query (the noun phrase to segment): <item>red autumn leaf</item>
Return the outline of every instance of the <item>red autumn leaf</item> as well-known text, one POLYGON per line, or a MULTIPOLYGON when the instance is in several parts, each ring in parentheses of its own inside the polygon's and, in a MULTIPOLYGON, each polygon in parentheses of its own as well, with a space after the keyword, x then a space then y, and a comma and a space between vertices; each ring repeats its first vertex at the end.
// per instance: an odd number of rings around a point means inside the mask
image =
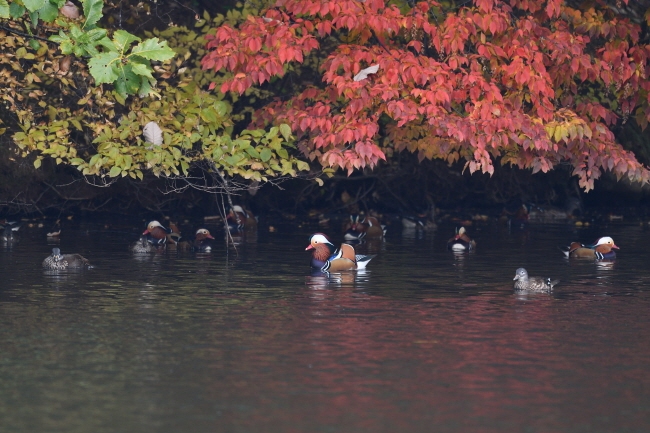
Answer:
POLYGON ((299 136, 300 148, 307 158, 318 158, 322 164, 348 170, 373 166, 389 154, 403 150, 418 152, 419 158, 440 158, 453 162, 464 156, 469 171, 493 172, 495 160, 545 172, 562 161, 572 164, 582 186, 589 188, 604 169, 640 182, 650 181, 650 172, 616 141, 613 131, 624 119, 645 126, 650 118, 650 48, 640 44, 641 26, 598 3, 583 11, 561 0, 538 2, 526 0, 478 0, 444 9, 445 19, 433 18, 429 10, 442 7, 432 0, 400 4, 400 9, 387 0, 280 0, 260 17, 249 16, 237 29, 223 24, 207 42, 207 52, 201 63, 205 69, 227 69, 231 74, 220 89, 240 92, 264 82, 266 91, 278 97, 260 108, 255 116, 257 127, 272 122, 288 122, 299 136), (377 71, 357 75, 377 64, 377 71))

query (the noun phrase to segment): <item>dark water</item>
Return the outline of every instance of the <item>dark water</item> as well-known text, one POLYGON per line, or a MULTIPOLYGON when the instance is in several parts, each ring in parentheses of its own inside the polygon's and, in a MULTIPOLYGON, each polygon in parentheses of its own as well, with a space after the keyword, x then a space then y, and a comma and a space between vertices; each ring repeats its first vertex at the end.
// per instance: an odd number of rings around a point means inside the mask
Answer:
POLYGON ((454 228, 445 226, 421 239, 395 229, 385 242, 358 248, 379 252, 366 272, 328 277, 310 276, 306 240, 310 230, 264 232, 228 252, 221 241, 211 254, 167 253, 133 257, 125 246, 137 239, 139 226, 107 229, 100 225, 82 224, 64 229, 60 243, 48 244, 44 229, 21 229, 21 241, 11 248, 0 248, 0 432, 417 432, 650 432, 650 268, 647 251, 650 233, 633 224, 577 230, 569 226, 531 226, 529 230, 511 232, 492 225, 469 228, 478 241, 477 253, 457 258, 444 247, 454 228), (622 250, 614 264, 564 260, 557 247, 571 240, 592 241, 602 235, 611 235, 622 250), (91 259, 96 268, 80 272, 47 273, 39 267, 54 245, 91 259), (515 270, 522 265, 532 274, 561 279, 553 294, 516 295, 511 288, 515 270))

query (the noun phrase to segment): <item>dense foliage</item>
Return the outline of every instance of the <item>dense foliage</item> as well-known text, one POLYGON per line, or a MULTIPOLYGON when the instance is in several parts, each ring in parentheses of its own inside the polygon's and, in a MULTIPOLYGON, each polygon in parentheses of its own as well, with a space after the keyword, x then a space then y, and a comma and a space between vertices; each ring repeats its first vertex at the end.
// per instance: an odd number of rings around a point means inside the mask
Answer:
POLYGON ((221 25, 207 43, 210 51, 202 60, 204 69, 229 71, 233 74, 217 90, 243 93, 255 85, 282 88, 285 93, 257 111, 256 126, 286 121, 298 136, 300 150, 311 159, 318 159, 323 165, 349 170, 375 166, 379 161, 405 149, 418 154, 421 159, 465 160, 469 172, 494 173, 494 161, 545 172, 562 162, 571 163, 583 189, 592 189, 603 170, 647 184, 650 172, 614 138, 613 128, 632 120, 645 127, 649 118, 648 45, 641 40, 642 28, 602 0, 570 7, 565 1, 487 0, 464 2, 357 0, 278 0, 257 17, 252 15, 240 26, 221 25), (276 84, 278 77, 289 77, 294 84, 290 92, 276 84))
POLYGON ((122 29, 105 30, 97 26, 107 6, 100 0, 83 0, 81 9, 71 12, 65 8, 76 8, 73 2, 60 0, 17 0, 10 3, 0 0, 0 17, 5 18, 0 30, 0 61, 4 82, 0 91, 2 132, 11 135, 24 157, 33 154, 35 167, 39 167, 44 157, 53 158, 57 164, 68 164, 75 167, 92 183, 105 185, 117 178, 126 176, 141 180, 147 172, 161 177, 182 179, 193 186, 210 190, 221 179, 236 177, 261 182, 282 176, 296 176, 298 171, 309 169, 308 164, 294 156, 290 127, 281 124, 265 129, 235 130, 234 125, 242 114, 232 112, 232 101, 222 94, 213 94, 207 91, 209 83, 219 81, 218 73, 204 73, 198 65, 205 43, 203 36, 211 27, 228 19, 234 22, 241 20, 241 14, 220 15, 212 20, 207 14, 196 22, 196 30, 175 26, 145 34, 143 39, 122 29), (145 127, 149 124, 155 133, 147 135, 145 127))

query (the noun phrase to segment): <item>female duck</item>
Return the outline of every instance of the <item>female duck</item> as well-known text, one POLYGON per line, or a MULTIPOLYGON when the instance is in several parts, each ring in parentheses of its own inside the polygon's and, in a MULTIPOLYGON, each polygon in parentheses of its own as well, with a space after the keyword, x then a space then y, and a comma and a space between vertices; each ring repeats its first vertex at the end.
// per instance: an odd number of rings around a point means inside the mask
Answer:
POLYGON ((62 255, 59 248, 53 248, 52 254, 45 259, 42 264, 43 268, 50 270, 62 270, 70 268, 73 269, 90 268, 92 267, 87 259, 79 254, 66 254, 62 255))
POLYGON ((512 279, 515 281, 514 285, 514 289, 520 291, 525 291, 546 292, 552 290, 554 286, 558 284, 560 280, 551 280, 550 278, 534 277, 529 277, 525 268, 517 268, 515 277, 512 279))

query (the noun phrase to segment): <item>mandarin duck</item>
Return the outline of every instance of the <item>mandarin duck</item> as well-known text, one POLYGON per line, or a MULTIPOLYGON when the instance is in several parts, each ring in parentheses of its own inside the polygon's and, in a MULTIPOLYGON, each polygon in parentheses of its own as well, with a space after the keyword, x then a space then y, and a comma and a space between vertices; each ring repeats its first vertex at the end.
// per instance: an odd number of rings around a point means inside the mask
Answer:
POLYGON ((168 235, 172 233, 172 231, 162 226, 158 221, 155 220, 148 223, 147 227, 142 234, 144 236, 149 235, 148 241, 158 246, 165 246, 168 241, 168 235))
POLYGON ((3 229, 0 225, 0 241, 6 243, 12 243, 18 240, 17 236, 17 232, 21 226, 5 226, 3 229))
POLYGON ((473 251, 476 247, 476 242, 467 235, 465 227, 460 227, 457 231, 455 236, 449 239, 447 243, 447 248, 453 251, 473 251))
POLYGON ((349 221, 344 224, 344 239, 348 241, 360 241, 365 237, 366 233, 360 229, 360 215, 356 214, 351 214, 349 221))
POLYGON ((160 243, 152 237, 150 233, 141 236, 130 248, 131 252, 138 254, 145 253, 152 253, 164 250, 165 245, 160 243))
POLYGON ((50 270, 63 270, 69 268, 73 268, 77 269, 89 267, 90 268, 92 267, 87 259, 78 254, 66 254, 62 255, 59 248, 53 248, 52 254, 45 259, 42 264, 43 268, 50 270))
POLYGON ((228 227, 230 232, 235 233, 244 231, 255 230, 258 222, 256 217, 249 211, 238 205, 234 205, 230 211, 227 216, 228 227))
POLYGON ((544 292, 552 290, 554 286, 558 284, 560 280, 551 280, 550 278, 534 277, 529 277, 525 268, 517 268, 515 277, 512 279, 515 281, 514 285, 514 289, 520 291, 529 291, 544 292))
POLYGON ((207 229, 201 228, 196 231, 195 238, 192 244, 192 250, 199 252, 210 252, 212 249, 212 242, 214 238, 207 229))
POLYGON ((386 233, 385 226, 381 225, 379 221, 376 217, 370 216, 366 216, 360 224, 360 229, 365 232, 365 237, 369 239, 382 239, 386 233))
POLYGON ((0 229, 4 229, 9 228, 6 226, 12 226, 16 224, 18 222, 16 221, 10 221, 6 219, 0 219, 0 229))
POLYGON ((338 250, 323 233, 315 233, 309 238, 310 244, 304 250, 313 250, 312 255, 311 264, 312 268, 319 269, 324 272, 337 272, 351 270, 365 269, 369 261, 376 256, 372 255, 356 255, 353 246, 343 243, 338 250))
POLYGON ((174 245, 178 244, 181 239, 182 238, 181 233, 176 224, 172 222, 170 222, 170 228, 169 226, 170 231, 166 236, 166 243, 169 245, 174 245))
POLYGON ((602 237, 597 240, 595 244, 589 245, 584 245, 578 242, 572 242, 569 247, 566 247, 562 250, 566 258, 588 258, 600 260, 604 259, 609 260, 617 258, 614 249, 620 249, 615 244, 612 238, 607 236, 608 237, 602 237))

